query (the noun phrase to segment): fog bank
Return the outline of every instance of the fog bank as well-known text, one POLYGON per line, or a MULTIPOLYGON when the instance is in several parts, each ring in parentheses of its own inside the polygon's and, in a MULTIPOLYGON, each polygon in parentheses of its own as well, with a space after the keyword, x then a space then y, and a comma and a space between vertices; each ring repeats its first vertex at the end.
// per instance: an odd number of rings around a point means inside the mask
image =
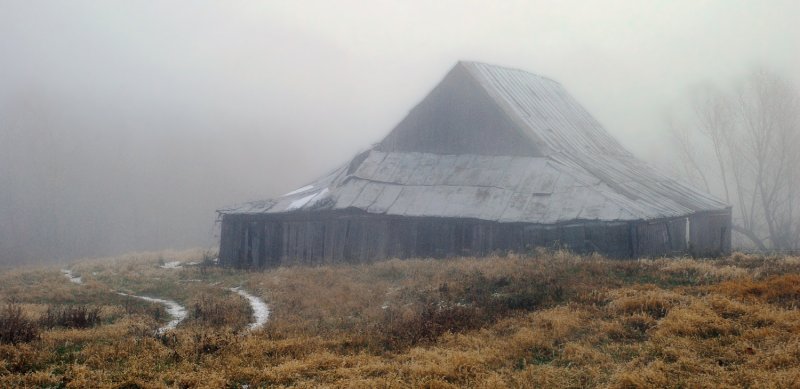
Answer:
POLYGON ((663 113, 681 102, 690 86, 707 81, 726 81, 756 66, 767 66, 798 81, 800 54, 796 15, 800 15, 800 2, 681 1, 664 3, 626 2, 436 2, 289 2, 139 1, 135 2, 0 0, 0 263, 35 262, 114 254, 126 251, 215 245, 214 210, 229 204, 277 196, 310 181, 381 139, 460 58, 526 69, 558 80, 625 145, 642 158, 662 165, 672 157, 663 125, 663 113))

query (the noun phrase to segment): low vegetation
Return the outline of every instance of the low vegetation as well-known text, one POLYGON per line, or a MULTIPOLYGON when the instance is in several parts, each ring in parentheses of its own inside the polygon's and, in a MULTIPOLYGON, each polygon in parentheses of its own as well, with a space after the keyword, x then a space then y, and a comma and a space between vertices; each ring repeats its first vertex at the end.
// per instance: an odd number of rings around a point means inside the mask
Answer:
POLYGON ((89 307, 84 305, 68 306, 49 306, 46 311, 39 319, 38 326, 42 328, 51 329, 56 327, 69 328, 90 328, 100 324, 100 308, 96 307, 89 307))
POLYGON ((372 264, 281 268, 256 273, 211 267, 206 263, 171 269, 158 266, 169 261, 202 262, 203 252, 147 253, 72 263, 72 269, 85 283, 73 284, 55 268, 9 270, 0 274, 0 298, 10 302, 0 311, 3 332, 0 336, 0 386, 63 387, 269 387, 532 387, 795 387, 800 383, 800 257, 736 255, 714 260, 684 258, 628 261, 544 251, 531 254, 442 260, 393 260, 372 264), (170 319, 161 306, 120 295, 116 292, 172 299, 187 307, 190 315, 174 330, 158 336, 156 329, 170 319), (247 328, 252 316, 247 301, 229 289, 239 286, 267 301, 273 313, 265 327, 252 331, 247 328), (30 328, 29 334, 5 328, 30 328))
POLYGON ((14 344, 33 341, 38 338, 39 329, 35 322, 28 318, 19 304, 11 301, 0 312, 0 343, 7 343, 14 344))

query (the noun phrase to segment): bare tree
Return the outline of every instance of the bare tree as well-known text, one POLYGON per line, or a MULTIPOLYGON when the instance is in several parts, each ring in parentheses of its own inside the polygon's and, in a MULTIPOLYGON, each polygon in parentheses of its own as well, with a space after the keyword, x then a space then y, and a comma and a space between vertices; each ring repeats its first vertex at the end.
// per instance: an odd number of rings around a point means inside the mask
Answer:
POLYGON ((669 116, 665 118, 668 130, 677 144, 682 168, 679 172, 689 182, 696 186, 704 188, 706 191, 711 192, 711 188, 702 165, 692 130, 686 125, 681 123, 677 123, 673 117, 669 116))
POLYGON ((692 101, 691 125, 678 128, 670 124, 670 130, 676 141, 687 178, 702 177, 705 187, 734 205, 734 230, 748 239, 758 248, 788 249, 797 248, 800 243, 800 124, 800 93, 791 83, 775 74, 764 70, 751 72, 731 93, 710 87, 695 91, 692 101))

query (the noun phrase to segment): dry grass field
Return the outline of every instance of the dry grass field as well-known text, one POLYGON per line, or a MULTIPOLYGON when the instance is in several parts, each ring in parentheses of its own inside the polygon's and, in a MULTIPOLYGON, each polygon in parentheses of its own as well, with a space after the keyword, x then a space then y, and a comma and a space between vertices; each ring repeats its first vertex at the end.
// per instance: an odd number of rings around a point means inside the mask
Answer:
POLYGON ((133 254, 121 257, 79 261, 70 267, 85 283, 73 284, 57 267, 4 270, 0 275, 0 326, 0 387, 210 387, 487 387, 607 387, 611 388, 666 387, 800 387, 800 258, 735 255, 715 260, 673 259, 618 261, 592 256, 583 258, 561 251, 479 258, 392 260, 375 264, 281 268, 255 273, 203 265, 209 254, 195 251, 133 254), (155 329, 170 319, 162 306, 121 295, 117 292, 172 299, 186 306, 189 316, 174 330, 158 336, 155 329), (228 289, 238 286, 266 300, 273 312, 264 328, 248 331, 251 312, 247 300, 228 289), (158 266, 169 261, 202 262, 173 269, 158 266))

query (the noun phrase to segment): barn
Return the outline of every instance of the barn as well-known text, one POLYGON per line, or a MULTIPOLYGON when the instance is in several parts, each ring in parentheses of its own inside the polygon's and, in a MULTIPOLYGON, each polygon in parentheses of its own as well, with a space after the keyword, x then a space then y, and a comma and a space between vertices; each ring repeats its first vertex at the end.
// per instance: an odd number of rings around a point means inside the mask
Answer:
POLYGON ((318 264, 371 261, 388 258, 480 256, 495 252, 526 252, 537 247, 564 247, 578 253, 599 253, 612 258, 636 258, 678 254, 717 255, 731 250, 731 208, 716 198, 666 177, 629 153, 556 81, 520 70, 473 62, 458 62, 441 82, 379 143, 323 177, 278 198, 244 204, 219 210, 221 224, 219 257, 221 265, 239 267, 270 267, 295 264, 318 264))

